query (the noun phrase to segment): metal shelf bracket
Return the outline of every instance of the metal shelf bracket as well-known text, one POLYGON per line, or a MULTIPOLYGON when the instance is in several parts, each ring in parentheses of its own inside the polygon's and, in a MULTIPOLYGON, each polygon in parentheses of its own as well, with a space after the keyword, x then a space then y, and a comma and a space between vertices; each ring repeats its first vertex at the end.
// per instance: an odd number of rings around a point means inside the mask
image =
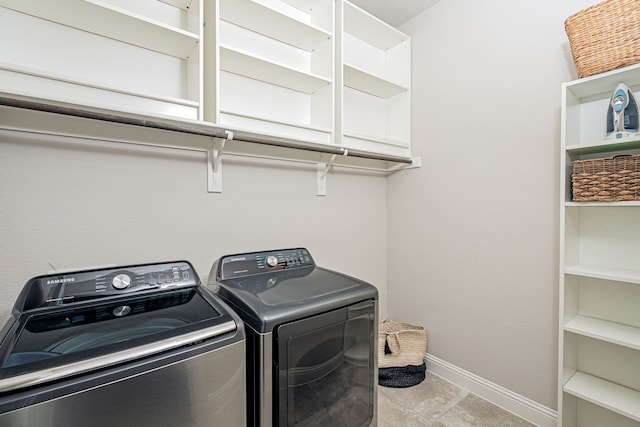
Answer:
POLYGON ((208 173, 208 193, 222 193, 222 156, 225 144, 229 140, 233 140, 233 132, 226 129, 227 138, 220 138, 216 137, 212 138, 212 142, 211 145, 207 151, 208 173))
MULTIPOLYGON (((326 180, 327 174, 332 165, 336 158, 337 154, 332 154, 328 160, 324 161, 318 162, 317 167, 317 196, 326 196, 326 180)), ((328 155, 323 155, 321 157, 323 161, 328 155)))

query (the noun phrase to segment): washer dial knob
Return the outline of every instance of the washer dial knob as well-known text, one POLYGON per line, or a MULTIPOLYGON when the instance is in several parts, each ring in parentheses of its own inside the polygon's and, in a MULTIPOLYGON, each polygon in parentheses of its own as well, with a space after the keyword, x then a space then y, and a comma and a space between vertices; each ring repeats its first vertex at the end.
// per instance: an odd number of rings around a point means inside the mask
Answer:
POLYGON ((125 316, 131 312, 131 307, 127 305, 123 305, 115 308, 112 310, 112 314, 116 317, 121 317, 125 316))
POLYGON ((270 255, 272 256, 267 257, 267 258, 266 262, 268 266, 273 267, 277 266, 278 264, 278 260, 276 256, 270 255))
POLYGON ((125 289, 129 286, 131 282, 131 277, 126 274, 119 274, 112 279, 112 284, 114 288, 120 290, 125 289))

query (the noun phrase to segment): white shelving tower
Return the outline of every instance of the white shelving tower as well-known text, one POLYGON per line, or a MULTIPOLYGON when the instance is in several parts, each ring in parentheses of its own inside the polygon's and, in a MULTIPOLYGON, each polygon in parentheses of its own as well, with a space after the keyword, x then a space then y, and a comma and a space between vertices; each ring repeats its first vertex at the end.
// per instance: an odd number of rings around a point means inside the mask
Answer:
POLYGON ((563 84, 562 85, 562 129, 560 235, 559 358, 558 425, 566 427, 600 427, 605 426, 640 427, 640 202, 572 202, 571 193, 572 162, 576 160, 607 157, 623 154, 640 154, 640 137, 613 141, 606 138, 606 114, 612 93, 619 83, 624 82, 634 91, 636 98, 640 100, 640 64, 563 84))

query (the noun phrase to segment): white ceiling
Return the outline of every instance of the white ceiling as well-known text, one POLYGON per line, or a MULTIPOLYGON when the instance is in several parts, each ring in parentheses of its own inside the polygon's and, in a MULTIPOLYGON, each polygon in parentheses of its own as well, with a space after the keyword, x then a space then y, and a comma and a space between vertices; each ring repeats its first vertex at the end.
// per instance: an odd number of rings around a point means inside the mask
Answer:
POLYGON ((421 13, 440 0, 349 0, 354 4, 392 26, 397 27, 405 23, 415 16, 421 13))

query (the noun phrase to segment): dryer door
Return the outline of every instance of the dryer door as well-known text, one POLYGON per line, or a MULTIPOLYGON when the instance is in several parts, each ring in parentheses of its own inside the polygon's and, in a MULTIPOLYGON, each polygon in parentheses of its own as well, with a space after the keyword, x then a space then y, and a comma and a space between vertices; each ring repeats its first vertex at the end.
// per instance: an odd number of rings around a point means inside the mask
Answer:
POLYGON ((274 404, 274 426, 338 425, 348 427, 369 426, 373 419, 375 399, 375 302, 370 300, 279 326, 276 331, 277 385, 278 394, 274 404))

